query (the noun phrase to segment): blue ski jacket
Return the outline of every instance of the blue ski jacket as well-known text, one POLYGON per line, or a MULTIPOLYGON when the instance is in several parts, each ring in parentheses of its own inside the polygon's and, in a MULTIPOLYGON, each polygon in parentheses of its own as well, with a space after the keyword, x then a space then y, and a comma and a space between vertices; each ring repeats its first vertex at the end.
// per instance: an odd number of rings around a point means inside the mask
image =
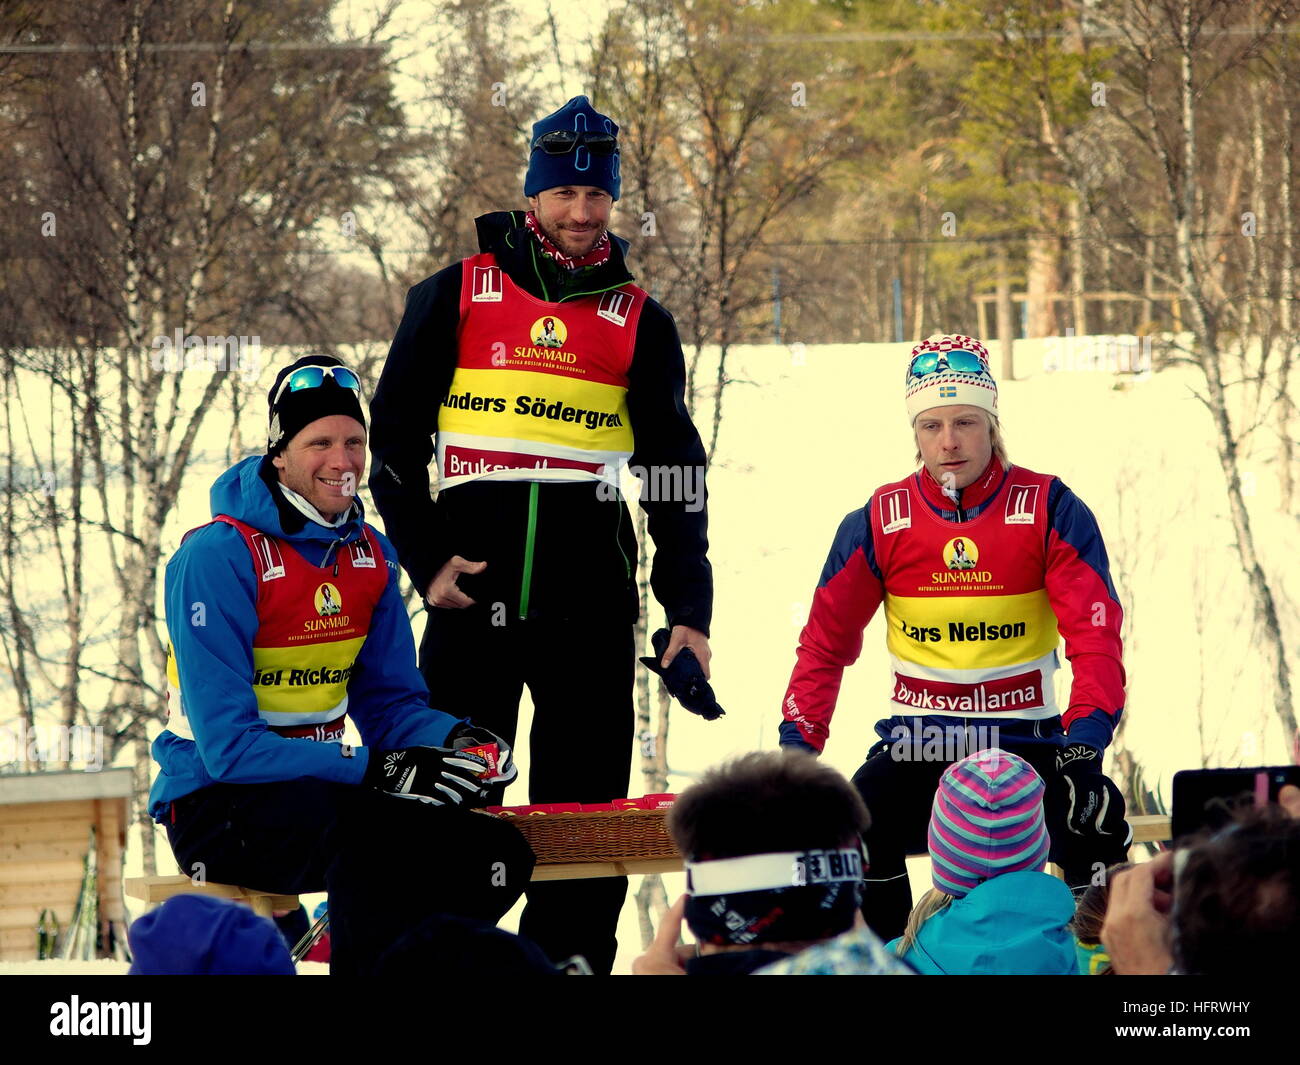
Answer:
MULTIPOLYGON (((371 527, 383 551, 389 577, 348 684, 348 711, 364 743, 347 758, 342 744, 276 735, 259 716, 253 686, 253 641, 258 628, 256 577, 250 553, 237 528, 216 521, 189 534, 166 566, 164 592, 167 627, 195 741, 164 730, 153 743, 152 755, 161 768, 148 797, 151 816, 161 823, 174 800, 214 783, 264 783, 309 777, 359 786, 369 762, 369 748, 392 749, 418 745, 441 746, 458 719, 429 707, 428 690, 417 667, 411 626, 398 589, 399 570, 396 553, 388 539, 371 527), (195 603, 205 604, 203 625, 191 624, 195 603)), ((212 514, 225 514, 277 538, 314 566, 332 566, 340 548, 363 537, 363 516, 359 499, 353 520, 331 529, 303 518, 275 498, 276 473, 265 457, 250 457, 227 470, 213 485, 210 496, 212 514)))

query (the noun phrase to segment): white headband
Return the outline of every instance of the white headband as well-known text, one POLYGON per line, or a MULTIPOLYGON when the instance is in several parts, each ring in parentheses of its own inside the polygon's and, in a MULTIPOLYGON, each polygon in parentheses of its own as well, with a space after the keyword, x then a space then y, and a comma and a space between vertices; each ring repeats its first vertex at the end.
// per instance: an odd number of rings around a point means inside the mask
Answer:
POLYGON ((733 858, 686 863, 688 892, 693 895, 717 895, 843 882, 856 882, 863 879, 863 855, 859 849, 844 849, 759 854, 733 858))

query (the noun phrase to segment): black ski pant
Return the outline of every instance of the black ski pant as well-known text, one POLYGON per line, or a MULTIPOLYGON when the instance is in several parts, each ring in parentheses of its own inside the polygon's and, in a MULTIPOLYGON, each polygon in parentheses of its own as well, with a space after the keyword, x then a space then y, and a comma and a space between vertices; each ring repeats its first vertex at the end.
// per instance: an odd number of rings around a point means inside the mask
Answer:
MULTIPOLYGON (((175 801, 164 822, 180 871, 191 877, 285 894, 328 891, 331 943, 331 974, 368 975, 388 946, 432 914, 454 914, 496 923, 518 899, 532 872, 532 851, 513 824, 482 813, 435 806, 355 786, 304 778, 290 781, 255 784, 214 784, 175 801)), ((440 966, 454 959, 436 959, 440 966)))
MULTIPOLYGON (((633 700, 634 628, 627 620, 506 619, 482 604, 462 610, 430 608, 419 660, 435 708, 488 729, 515 745, 521 692, 527 684, 534 707, 527 766, 520 765, 521 781, 527 772, 529 804, 602 803, 628 795, 635 720, 633 700)), ((628 889, 626 876, 531 884, 519 932, 536 943, 556 962, 581 953, 598 976, 610 973, 615 959, 617 921, 628 889)), ((494 803, 521 805, 524 799, 508 792, 494 803)))
MULTIPOLYGON (((913 903, 905 862, 907 855, 924 854, 928 849, 927 832, 934 799, 942 774, 955 760, 917 758, 917 745, 882 741, 874 746, 852 780, 868 808, 872 823, 865 837, 869 863, 862 912, 869 927, 886 942, 903 934, 913 903)), ((1044 816, 1051 843, 1049 860, 1060 866, 1066 882, 1073 890, 1090 884, 1098 862, 1104 867, 1126 860, 1127 846, 1098 835, 1079 836, 1067 830, 1068 790, 1055 768, 1056 744, 1041 742, 1021 742, 1004 732, 997 746, 1027 760, 1045 782, 1044 816)))

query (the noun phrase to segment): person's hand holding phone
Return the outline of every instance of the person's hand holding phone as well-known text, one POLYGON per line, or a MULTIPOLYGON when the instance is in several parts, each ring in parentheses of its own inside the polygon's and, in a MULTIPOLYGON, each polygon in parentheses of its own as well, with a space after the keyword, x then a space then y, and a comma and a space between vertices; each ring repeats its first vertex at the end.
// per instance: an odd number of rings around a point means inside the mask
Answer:
POLYGON ((1170 912, 1172 908, 1175 852, 1167 850, 1152 860, 1119 873, 1112 882, 1101 938, 1110 956, 1113 969, 1118 975, 1163 975, 1169 972, 1173 964, 1170 942, 1170 912))
POLYGON ((1292 819, 1300 820, 1300 787, 1289 784, 1282 787, 1279 791, 1277 799, 1278 803, 1292 819))

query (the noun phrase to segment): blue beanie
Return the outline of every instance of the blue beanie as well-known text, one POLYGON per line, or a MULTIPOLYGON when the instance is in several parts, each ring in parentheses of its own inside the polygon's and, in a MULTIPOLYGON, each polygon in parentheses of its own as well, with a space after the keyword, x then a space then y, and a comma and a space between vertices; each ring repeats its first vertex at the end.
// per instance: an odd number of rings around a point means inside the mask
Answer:
MULTIPOLYGON (((591 186, 603 189, 616 201, 620 197, 621 183, 618 152, 605 156, 594 156, 579 144, 573 151, 558 155, 550 155, 540 150, 531 151, 524 189, 525 196, 534 196, 545 190, 564 185, 591 186)), ((530 146, 543 134, 559 130, 609 133, 617 137, 619 127, 613 120, 595 110, 584 94, 569 100, 563 107, 533 124, 530 146)))
POLYGON ((177 895, 137 919, 129 928, 128 939, 133 958, 129 975, 296 975, 294 964, 275 923, 236 903, 197 893, 177 895))

